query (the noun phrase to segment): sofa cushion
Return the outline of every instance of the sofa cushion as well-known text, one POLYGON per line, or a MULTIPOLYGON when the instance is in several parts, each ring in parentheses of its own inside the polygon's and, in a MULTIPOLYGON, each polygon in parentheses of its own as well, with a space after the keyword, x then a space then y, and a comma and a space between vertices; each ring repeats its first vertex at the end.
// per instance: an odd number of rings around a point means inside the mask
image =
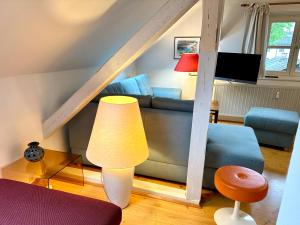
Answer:
POLYGON ((156 97, 166 98, 177 99, 181 99, 182 90, 179 88, 173 88, 157 87, 152 87, 153 92, 153 96, 156 97))
MULTIPOLYGON (((126 94, 120 94, 123 96, 128 96, 132 97, 137 98, 138 102, 140 107, 146 108, 150 108, 152 105, 152 96, 148 95, 142 95, 126 94)), ((98 103, 101 98, 104 97, 108 96, 112 96, 121 95, 116 93, 115 94, 103 93, 101 91, 101 93, 91 101, 94 103, 98 103)))
POLYGON ((234 125, 220 124, 210 124, 208 130, 208 139, 207 143, 205 163, 205 167, 214 168, 218 168, 227 165, 237 165, 247 167, 261 173, 263 172, 264 164, 264 160, 259 147, 256 137, 252 128, 234 125))
POLYGON ((121 82, 116 82, 114 83, 113 83, 109 85, 103 90, 100 92, 104 94, 104 93, 106 94, 110 93, 112 94, 117 93, 121 94, 124 93, 124 89, 123 89, 121 84, 119 83, 121 82))
POLYGON ((150 83, 147 75, 143 74, 133 77, 135 78, 139 88, 141 95, 151 95, 151 96, 153 95, 153 91, 150 85, 150 83))
POLYGON ((170 110, 188 112, 193 112, 194 101, 192 100, 181 100, 166 98, 154 97, 152 100, 152 106, 153 108, 170 110))
POLYGON ((133 77, 134 78, 129 78, 122 81, 120 83, 126 94, 130 94, 141 95, 141 93, 139 87, 135 78, 133 77))
POLYGON ((245 125, 254 128, 254 129, 267 130, 274 132, 288 133, 289 134, 295 135, 297 130, 299 120, 299 116, 297 112, 284 110, 280 109, 271 108, 257 107, 252 107, 245 117, 245 125))
POLYGON ((289 134, 287 133, 277 132, 265 130, 255 129, 254 131, 256 136, 259 143, 262 144, 280 147, 283 148, 289 148, 293 145, 294 141, 294 135, 289 134))
POLYGON ((147 160, 141 164, 135 167, 135 173, 141 175, 159 178, 161 179, 165 179, 177 182, 184 183, 186 182, 187 168, 186 166, 182 166, 177 164, 173 164, 147 159, 149 160, 147 160))
POLYGON ((150 95, 138 95, 130 94, 126 94, 126 96, 128 96, 132 97, 137 98, 138 102, 140 107, 147 108, 151 108, 152 104, 152 96, 150 95))

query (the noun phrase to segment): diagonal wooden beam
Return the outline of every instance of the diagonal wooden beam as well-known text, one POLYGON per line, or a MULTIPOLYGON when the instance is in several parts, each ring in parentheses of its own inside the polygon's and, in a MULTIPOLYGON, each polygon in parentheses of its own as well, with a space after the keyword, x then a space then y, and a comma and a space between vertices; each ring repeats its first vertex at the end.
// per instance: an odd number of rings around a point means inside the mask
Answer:
POLYGON ((200 48, 200 54, 195 101, 194 106, 191 136, 189 156, 187 180, 187 200, 194 202, 200 202, 201 194, 205 157, 207 140, 207 134, 209 122, 209 115, 212 95, 213 85, 217 56, 219 42, 221 22, 223 17, 224 0, 203 0, 202 11, 203 11, 202 24, 200 48))
POLYGON ((130 38, 128 42, 115 53, 99 70, 96 74, 92 77, 77 91, 52 115, 43 123, 43 131, 44 137, 48 137, 57 129, 64 125, 84 107, 122 71, 134 61, 147 49, 166 31, 185 13, 199 0, 168 0, 148 22, 130 38))

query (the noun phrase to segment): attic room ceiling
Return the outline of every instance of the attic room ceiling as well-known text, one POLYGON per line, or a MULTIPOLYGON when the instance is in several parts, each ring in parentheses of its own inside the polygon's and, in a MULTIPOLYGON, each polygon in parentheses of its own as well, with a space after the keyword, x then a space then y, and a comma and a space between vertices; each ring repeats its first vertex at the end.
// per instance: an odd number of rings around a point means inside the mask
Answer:
POLYGON ((0 4, 0 77, 5 77, 17 75, 26 74, 49 72, 95 66, 100 66, 136 32, 167 0, 101 0, 68 0, 64 1, 58 0, 2 0, 0 4))

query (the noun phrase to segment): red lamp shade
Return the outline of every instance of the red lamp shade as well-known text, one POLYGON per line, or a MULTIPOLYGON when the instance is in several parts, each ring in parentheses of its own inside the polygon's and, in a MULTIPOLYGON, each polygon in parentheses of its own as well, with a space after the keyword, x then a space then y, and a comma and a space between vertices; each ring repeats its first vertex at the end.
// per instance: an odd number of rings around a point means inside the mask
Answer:
POLYGON ((198 65, 199 55, 195 53, 185 53, 181 55, 181 57, 178 62, 175 68, 175 71, 182 72, 197 72, 198 70, 198 65))

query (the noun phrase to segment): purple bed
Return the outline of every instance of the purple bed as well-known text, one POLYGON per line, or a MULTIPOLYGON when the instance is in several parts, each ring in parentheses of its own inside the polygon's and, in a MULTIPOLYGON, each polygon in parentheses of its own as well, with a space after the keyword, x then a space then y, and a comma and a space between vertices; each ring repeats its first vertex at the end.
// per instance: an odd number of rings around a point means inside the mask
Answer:
POLYGON ((75 195, 59 191, 51 190, 45 188, 10 180, 0 179, 0 224, 3 225, 119 225, 122 217, 122 212, 120 208, 110 203, 85 197, 75 195))

